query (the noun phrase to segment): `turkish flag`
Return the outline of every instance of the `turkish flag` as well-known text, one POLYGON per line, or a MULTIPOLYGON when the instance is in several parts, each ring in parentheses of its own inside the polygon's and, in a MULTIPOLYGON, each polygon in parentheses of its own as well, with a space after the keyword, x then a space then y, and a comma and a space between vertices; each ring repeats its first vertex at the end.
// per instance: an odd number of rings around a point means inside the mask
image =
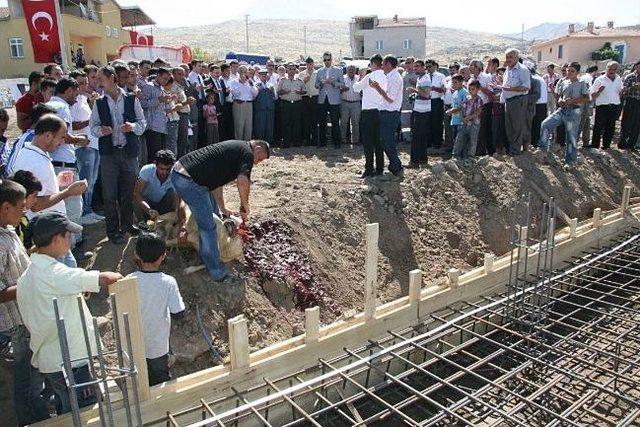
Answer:
POLYGON ((49 63, 54 61, 54 57, 61 51, 55 7, 55 0, 22 0, 21 2, 29 31, 34 55, 35 63, 49 63))
POLYGON ((153 36, 149 35, 142 34, 135 31, 130 31, 130 33, 131 43, 137 45, 145 45, 152 46, 153 44, 153 36))

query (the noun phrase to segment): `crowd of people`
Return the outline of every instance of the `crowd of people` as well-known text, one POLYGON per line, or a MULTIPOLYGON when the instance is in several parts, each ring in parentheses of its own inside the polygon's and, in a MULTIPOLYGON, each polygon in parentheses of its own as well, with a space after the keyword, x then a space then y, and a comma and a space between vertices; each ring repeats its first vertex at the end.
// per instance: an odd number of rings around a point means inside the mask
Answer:
MULTIPOLYGON (((214 215, 248 218, 251 168, 270 156, 272 145, 285 149, 292 146, 363 145, 365 178, 384 174, 385 162, 391 174, 401 178, 405 168, 426 167, 429 149, 443 149, 465 163, 479 155, 515 155, 535 149, 542 164, 548 161, 551 143, 565 147, 564 165, 568 170, 578 161, 578 140, 589 150, 607 150, 612 146, 617 119, 623 116, 618 148, 636 150, 640 128, 640 60, 624 74, 619 63, 611 60, 602 74, 592 66, 582 76, 580 64, 548 65, 544 76, 515 49, 508 49, 504 63, 495 58, 451 64, 447 73, 433 60, 374 55, 367 68, 334 66, 332 54, 325 52, 318 67, 311 56, 301 63, 277 65, 269 60, 265 67, 231 62, 206 64, 197 60, 173 68, 162 59, 127 63, 117 60, 101 68, 91 65, 66 73, 55 63, 29 74, 29 90, 16 102, 16 125, 23 133, 13 142, 3 137, 10 121, 7 112, 0 108, 0 345, 12 348, 15 407, 20 426, 48 418, 52 403, 59 414, 71 409, 51 299, 56 298, 69 330, 76 334, 69 339, 71 359, 87 357, 76 297, 85 292, 96 292, 122 278, 119 273, 88 271, 77 267, 77 261, 93 254, 81 251, 84 226, 103 222, 108 240, 120 246, 136 235, 135 256, 140 270, 133 274, 138 281, 150 384, 156 384, 170 379, 168 355, 171 317, 180 317, 185 309, 176 280, 160 271, 166 252, 166 242, 137 225, 174 211, 178 241, 186 241, 186 219, 189 212, 199 227, 199 254, 213 281, 226 286, 239 286, 243 281, 228 272, 220 259, 214 215), (222 188, 236 181, 240 203, 237 214, 226 206, 222 188), (410 161, 405 165, 400 161, 397 148, 409 127, 410 161)), ((99 395, 94 385, 78 392, 80 407, 94 403, 99 395)), ((87 363, 74 365, 76 382, 91 378, 87 363)), ((86 323, 90 338, 94 326, 86 323)), ((85 304, 86 319, 92 316, 85 304)))

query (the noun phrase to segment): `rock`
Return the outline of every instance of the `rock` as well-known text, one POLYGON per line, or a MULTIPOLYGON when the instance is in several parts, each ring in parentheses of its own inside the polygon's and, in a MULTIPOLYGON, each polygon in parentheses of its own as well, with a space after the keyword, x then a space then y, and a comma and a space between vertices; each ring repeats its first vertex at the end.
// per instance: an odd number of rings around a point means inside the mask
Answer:
POLYGON ((322 187, 320 190, 321 194, 323 197, 327 197, 328 195, 328 190, 326 188, 322 187))
POLYGON ((381 196, 377 194, 376 193, 373 197, 374 201, 380 205, 384 205, 385 203, 385 199, 381 196))
POLYGON ((332 208, 336 208, 337 204, 337 201, 333 199, 332 199, 327 202, 328 206, 332 208))
POLYGON ((473 176, 473 182, 474 184, 478 184, 482 181, 483 177, 480 173, 475 173, 473 176))
POLYGON ((444 167, 447 171, 455 173, 459 173, 460 171, 456 161, 452 159, 445 161, 444 163, 444 167))
POLYGON ((293 325, 293 336, 299 336, 304 334, 305 332, 305 331, 304 327, 300 324, 295 324, 297 325, 293 325))
POLYGON ((446 238, 450 247, 452 248, 456 248, 460 245, 461 237, 457 234, 453 232, 448 231, 447 233, 446 231, 446 238))
POLYGON ((311 188, 316 190, 320 190, 321 188, 320 184, 316 183, 312 184, 311 188))
POLYGON ((444 193, 445 197, 449 198, 453 196, 453 192, 449 191, 445 191, 444 193))
POLYGON ((431 168, 432 173, 437 174, 442 174, 445 170, 445 165, 441 162, 439 162, 432 165, 431 168))
POLYGON ((481 166, 486 166, 496 160, 490 156, 482 156, 477 162, 478 165, 481 166))
POLYGON ((411 190, 411 192, 415 198, 419 198, 421 194, 420 189, 416 187, 412 187, 411 190))

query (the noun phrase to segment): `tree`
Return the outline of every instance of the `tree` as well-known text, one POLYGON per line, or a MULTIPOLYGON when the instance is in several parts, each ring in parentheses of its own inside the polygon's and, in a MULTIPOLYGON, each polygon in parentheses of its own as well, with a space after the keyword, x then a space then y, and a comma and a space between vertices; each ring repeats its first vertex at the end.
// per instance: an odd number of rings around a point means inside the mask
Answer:
POLYGON ((208 63, 213 62, 217 59, 211 52, 202 48, 198 47, 195 47, 191 49, 193 59, 201 60, 208 63))
POLYGON ((603 47, 593 52, 591 56, 592 60, 602 61, 603 60, 609 60, 620 61, 619 54, 616 50, 612 48, 611 43, 605 42, 603 47))

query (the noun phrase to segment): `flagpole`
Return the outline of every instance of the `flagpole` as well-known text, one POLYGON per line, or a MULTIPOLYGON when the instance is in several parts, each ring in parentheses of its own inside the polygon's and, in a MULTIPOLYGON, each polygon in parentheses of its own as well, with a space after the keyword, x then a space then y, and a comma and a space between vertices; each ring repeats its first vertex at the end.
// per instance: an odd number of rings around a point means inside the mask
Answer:
POLYGON ((62 19, 59 0, 53 0, 55 5, 55 9, 58 26, 58 35, 60 43, 62 67, 65 73, 69 72, 69 66, 68 55, 66 47, 66 43, 62 26, 62 19))

